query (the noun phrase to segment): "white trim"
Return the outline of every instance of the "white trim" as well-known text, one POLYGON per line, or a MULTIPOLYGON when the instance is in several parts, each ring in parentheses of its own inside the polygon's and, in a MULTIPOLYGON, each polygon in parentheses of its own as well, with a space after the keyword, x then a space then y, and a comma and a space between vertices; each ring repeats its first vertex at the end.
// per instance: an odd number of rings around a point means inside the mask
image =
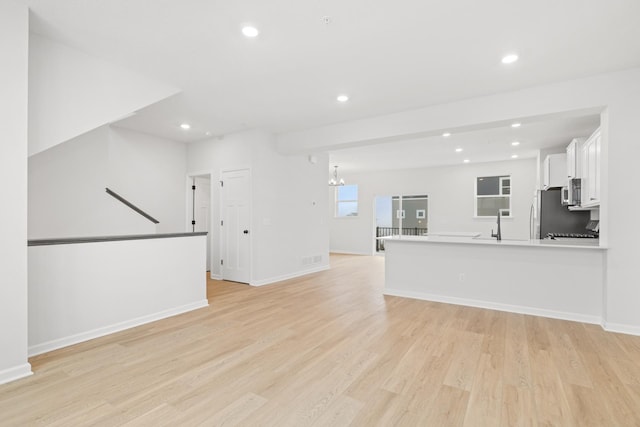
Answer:
POLYGON ((13 381, 32 375, 31 365, 28 363, 20 365, 0 371, 0 384, 4 384, 13 381))
POLYGON ((616 323, 602 322, 602 326, 604 330, 611 332, 621 333, 626 334, 640 336, 640 326, 631 325, 616 323))
POLYGON ((326 265, 306 270, 274 277, 251 282, 250 285, 253 286, 262 286, 286 280, 306 275, 323 271, 331 269, 329 265, 326 265))
POLYGON ((578 313, 574 313, 543 309, 525 306, 505 304, 471 299, 430 294, 420 292, 416 292, 385 288, 383 292, 384 295, 396 296, 415 299, 481 308, 536 316, 594 324, 600 325, 602 320, 599 316, 586 315, 578 313))
POLYGON ((210 279, 215 280, 223 280, 223 278, 221 274, 213 274, 211 271, 210 273, 210 279))
POLYGON ((29 347, 28 352, 29 357, 37 355, 68 346, 100 337, 141 325, 208 306, 208 300, 204 299, 199 301, 136 318, 122 322, 88 331, 39 344, 29 347))
MULTIPOLYGON (((362 255, 367 256, 371 255, 371 253, 357 252, 346 250, 338 250, 332 249, 328 252, 337 254, 356 255, 362 255)), ((374 247, 374 251, 375 253, 375 249, 374 247)))

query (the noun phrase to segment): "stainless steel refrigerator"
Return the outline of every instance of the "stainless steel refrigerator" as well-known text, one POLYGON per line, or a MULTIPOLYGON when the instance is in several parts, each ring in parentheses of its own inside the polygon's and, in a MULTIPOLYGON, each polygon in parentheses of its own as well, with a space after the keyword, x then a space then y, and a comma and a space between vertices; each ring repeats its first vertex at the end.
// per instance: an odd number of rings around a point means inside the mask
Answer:
POLYGON ((587 232, 586 227, 590 219, 590 215, 589 211, 570 211, 567 206, 562 205, 562 199, 561 188, 542 191, 538 191, 531 206, 530 219, 530 237, 535 238, 544 239, 550 233, 569 233, 582 234, 587 232))

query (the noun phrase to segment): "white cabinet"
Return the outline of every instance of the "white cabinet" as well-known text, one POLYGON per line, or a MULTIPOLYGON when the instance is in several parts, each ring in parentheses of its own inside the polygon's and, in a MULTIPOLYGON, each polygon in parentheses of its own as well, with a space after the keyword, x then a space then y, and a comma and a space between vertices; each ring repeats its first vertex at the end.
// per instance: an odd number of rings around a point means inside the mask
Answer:
POLYGON ((585 142, 582 148, 582 171, 583 175, 582 202, 582 206, 595 206, 600 204, 600 182, 601 178, 600 163, 601 137, 600 129, 597 129, 585 142))
POLYGON ((543 189, 546 190, 550 188, 567 186, 567 165, 566 154, 553 154, 547 156, 544 161, 543 168, 543 189))
POLYGON ((567 179, 582 178, 582 171, 581 152, 583 144, 585 140, 584 138, 574 138, 571 142, 566 148, 567 162, 567 179))

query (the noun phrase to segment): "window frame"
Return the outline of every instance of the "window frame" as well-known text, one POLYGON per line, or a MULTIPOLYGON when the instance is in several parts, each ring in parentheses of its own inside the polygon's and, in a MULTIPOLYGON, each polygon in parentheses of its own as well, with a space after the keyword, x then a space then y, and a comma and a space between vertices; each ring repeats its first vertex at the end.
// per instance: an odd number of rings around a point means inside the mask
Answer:
POLYGON ((344 185, 335 187, 334 196, 334 218, 340 219, 349 218, 359 218, 359 191, 358 184, 346 184, 344 185), (346 187, 355 187, 356 193, 356 199, 339 200, 339 189, 346 187), (341 203, 354 203, 355 201, 356 207, 356 211, 355 215, 339 215, 339 207, 341 203))
POLYGON ((489 198, 504 197, 508 199, 508 208, 500 209, 501 217, 505 219, 514 219, 513 210, 513 175, 506 173, 508 174, 503 174, 487 176, 476 176, 474 180, 474 206, 473 219, 493 219, 497 218, 497 215, 478 215, 478 199, 483 198, 489 198), (478 195, 478 178, 492 178, 497 176, 498 180, 498 194, 492 195, 478 195), (507 187, 503 186, 503 181, 509 179, 509 184, 507 187), (508 188, 510 193, 506 194, 503 193, 504 188, 508 188), (509 215, 505 215, 502 211, 509 211, 509 215))

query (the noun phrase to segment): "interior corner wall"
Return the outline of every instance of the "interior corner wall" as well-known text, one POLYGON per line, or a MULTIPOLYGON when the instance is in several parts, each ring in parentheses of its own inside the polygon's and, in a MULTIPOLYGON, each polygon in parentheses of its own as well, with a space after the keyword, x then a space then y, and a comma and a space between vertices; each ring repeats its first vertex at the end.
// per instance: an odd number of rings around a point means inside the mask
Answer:
POLYGON ((0 2, 0 107, 0 192, 5 202, 0 210, 0 276, 2 280, 0 287, 0 384, 29 375, 31 371, 27 358, 27 195, 28 65, 28 8, 21 3, 11 0, 0 2))
POLYGON ((126 234, 142 234, 155 232, 155 225, 110 196, 104 190, 108 187, 109 127, 102 127, 71 140, 29 157, 28 166, 28 193, 29 203, 28 214, 29 226, 28 231, 29 239, 96 236, 126 234))
POLYGON ((478 232, 488 236, 492 229, 496 229, 495 218, 474 218, 475 178, 483 176, 510 175, 512 179, 512 218, 504 218, 501 223, 504 238, 529 239, 529 212, 536 186, 536 158, 528 159, 415 169, 375 171, 343 175, 348 183, 358 185, 359 198, 358 217, 335 218, 333 214, 333 204, 334 196, 331 188, 329 191, 330 245, 331 252, 362 254, 371 255, 375 249, 375 233, 376 221, 374 204, 376 196, 417 195, 428 195, 428 229, 432 232, 478 232))
POLYGON ((91 56, 77 50, 36 34, 30 34, 29 62, 29 155, 35 154, 116 120, 179 92, 176 88, 150 79, 115 64, 91 56))
POLYGON ((114 129, 104 126, 71 140, 29 157, 28 181, 29 185, 28 233, 29 239, 134 234, 149 234, 159 232, 184 232, 185 216, 185 198, 186 148, 184 144, 122 129, 114 129), (159 221, 156 225, 106 193, 105 188, 111 189, 159 221))
POLYGON ((328 268, 329 236, 329 226, 326 215, 328 201, 326 197, 328 161, 328 154, 315 155, 315 163, 311 162, 308 155, 284 155, 277 152, 275 138, 271 135, 263 135, 261 139, 254 142, 252 149, 253 163, 253 227, 254 231, 253 284, 271 283, 300 273, 328 268))
MULTIPOLYGON (((252 130, 231 134, 205 141, 189 144, 187 156, 187 174, 198 173, 211 173, 212 182, 219 180, 223 171, 227 171, 247 168, 251 170, 252 194, 252 284, 264 284, 328 267, 328 223, 326 219, 326 171, 328 167, 328 155, 317 155, 315 164, 310 162, 307 156, 285 156, 276 151, 274 135, 267 132, 252 130), (321 257, 316 263, 303 264, 303 258, 321 257)), ((219 230, 212 226, 212 278, 221 277, 220 263, 219 230)), ((220 185, 212 185, 212 213, 211 224, 220 224, 220 185)))
POLYGON ((184 232, 186 219, 185 202, 186 192, 185 183, 187 156, 186 144, 130 130, 111 126, 109 130, 109 153, 107 186, 148 213, 159 221, 156 227, 157 233, 167 233, 184 232))

